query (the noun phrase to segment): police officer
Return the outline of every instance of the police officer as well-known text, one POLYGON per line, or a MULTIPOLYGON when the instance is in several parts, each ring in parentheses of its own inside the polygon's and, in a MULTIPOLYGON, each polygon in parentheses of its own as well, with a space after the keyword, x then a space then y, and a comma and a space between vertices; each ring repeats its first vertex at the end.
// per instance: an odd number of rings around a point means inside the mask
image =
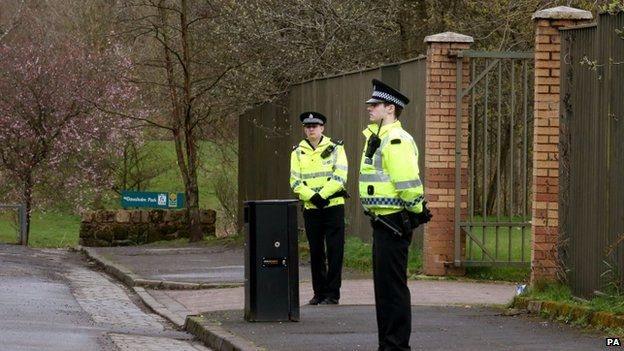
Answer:
POLYGON ((319 112, 305 112, 300 115, 306 137, 291 152, 291 167, 290 184, 292 189, 303 202, 305 227, 310 249, 312 281, 314 295, 309 302, 310 305, 325 304, 338 304, 340 297, 341 278, 344 249, 344 206, 346 193, 345 189, 347 178, 348 164, 342 141, 330 139, 323 134, 326 117, 319 112))
POLYGON ((404 107, 409 103, 409 99, 398 91, 378 80, 374 79, 372 97, 366 102, 371 124, 363 131, 366 141, 360 167, 359 184, 359 195, 366 214, 370 216, 373 230, 373 269, 379 350, 410 350, 409 342, 411 331, 411 298, 407 283, 407 273, 408 251, 412 238, 413 229, 419 225, 428 221, 431 216, 424 203, 424 187, 419 177, 418 158, 418 149, 411 135, 403 129, 398 119, 404 107))

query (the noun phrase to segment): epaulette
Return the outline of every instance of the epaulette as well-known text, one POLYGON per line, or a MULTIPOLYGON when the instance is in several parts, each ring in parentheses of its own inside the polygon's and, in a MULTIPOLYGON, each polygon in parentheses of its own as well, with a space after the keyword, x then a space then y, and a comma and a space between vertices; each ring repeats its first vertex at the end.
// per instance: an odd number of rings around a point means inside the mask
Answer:
POLYGON ((293 151, 297 149, 299 146, 299 144, 295 144, 297 145, 293 145, 292 149, 293 151))
POLYGON ((331 139, 330 138, 331 142, 332 142, 337 145, 343 145, 344 143, 342 139, 335 140, 331 139))

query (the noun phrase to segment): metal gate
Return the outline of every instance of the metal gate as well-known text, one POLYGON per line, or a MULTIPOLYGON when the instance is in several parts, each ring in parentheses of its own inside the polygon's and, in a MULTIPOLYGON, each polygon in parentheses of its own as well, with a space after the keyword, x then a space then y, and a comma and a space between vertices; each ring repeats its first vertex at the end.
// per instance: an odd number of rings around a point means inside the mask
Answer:
POLYGON ((530 210, 529 195, 532 160, 530 153, 532 142, 532 114, 533 52, 500 52, 464 51, 457 54, 456 136, 455 247, 455 266, 461 266, 526 266, 530 264, 530 210), (468 142, 468 165, 462 168, 461 150, 462 138, 462 113, 466 113, 466 101, 469 115, 468 142), (470 82, 465 90, 461 84, 465 69, 469 69, 470 82), (462 180, 467 188, 467 206, 462 208, 462 180), (466 56, 470 59, 469 67, 463 67, 463 60, 466 56))

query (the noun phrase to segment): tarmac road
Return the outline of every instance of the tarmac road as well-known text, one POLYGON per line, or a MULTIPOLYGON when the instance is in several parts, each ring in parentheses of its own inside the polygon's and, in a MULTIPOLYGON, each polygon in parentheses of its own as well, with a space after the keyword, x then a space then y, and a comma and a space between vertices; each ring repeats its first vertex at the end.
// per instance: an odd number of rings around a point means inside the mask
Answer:
POLYGON ((117 350, 188 351, 209 350, 193 340, 193 336, 187 333, 174 330, 170 324, 134 302, 136 298, 129 291, 100 272, 90 269, 80 254, 62 250, 36 250, 13 245, 0 245, 0 351, 64 351, 117 350))
MULTIPOLYGON (((466 351, 535 350, 605 350, 605 338, 600 333, 583 331, 569 326, 520 315, 514 316, 505 316, 502 309, 478 307, 422 306, 412 306, 412 327, 411 344, 412 350, 466 351)), ((377 347, 377 333, 374 306, 305 306, 301 308, 301 322, 244 322, 242 311, 220 311, 205 313, 204 317, 209 320, 219 321, 221 327, 242 337, 267 350, 276 351, 299 350, 297 351, 343 350, 374 351, 377 347)))
POLYGON ((89 317, 80 307, 60 273, 59 269, 49 257, 14 246, 3 246, 0 255, 0 316, 0 349, 5 350, 114 350, 109 340, 103 336, 102 331, 93 325, 89 317))

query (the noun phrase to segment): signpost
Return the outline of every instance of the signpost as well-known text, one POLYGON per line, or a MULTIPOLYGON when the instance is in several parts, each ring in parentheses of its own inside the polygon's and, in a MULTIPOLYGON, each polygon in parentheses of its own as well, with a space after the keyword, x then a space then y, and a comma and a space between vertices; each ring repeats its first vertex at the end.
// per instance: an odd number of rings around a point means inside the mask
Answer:
POLYGON ((168 209, 180 209, 184 207, 184 193, 154 192, 124 191, 121 192, 121 206, 124 208, 134 207, 168 209))

